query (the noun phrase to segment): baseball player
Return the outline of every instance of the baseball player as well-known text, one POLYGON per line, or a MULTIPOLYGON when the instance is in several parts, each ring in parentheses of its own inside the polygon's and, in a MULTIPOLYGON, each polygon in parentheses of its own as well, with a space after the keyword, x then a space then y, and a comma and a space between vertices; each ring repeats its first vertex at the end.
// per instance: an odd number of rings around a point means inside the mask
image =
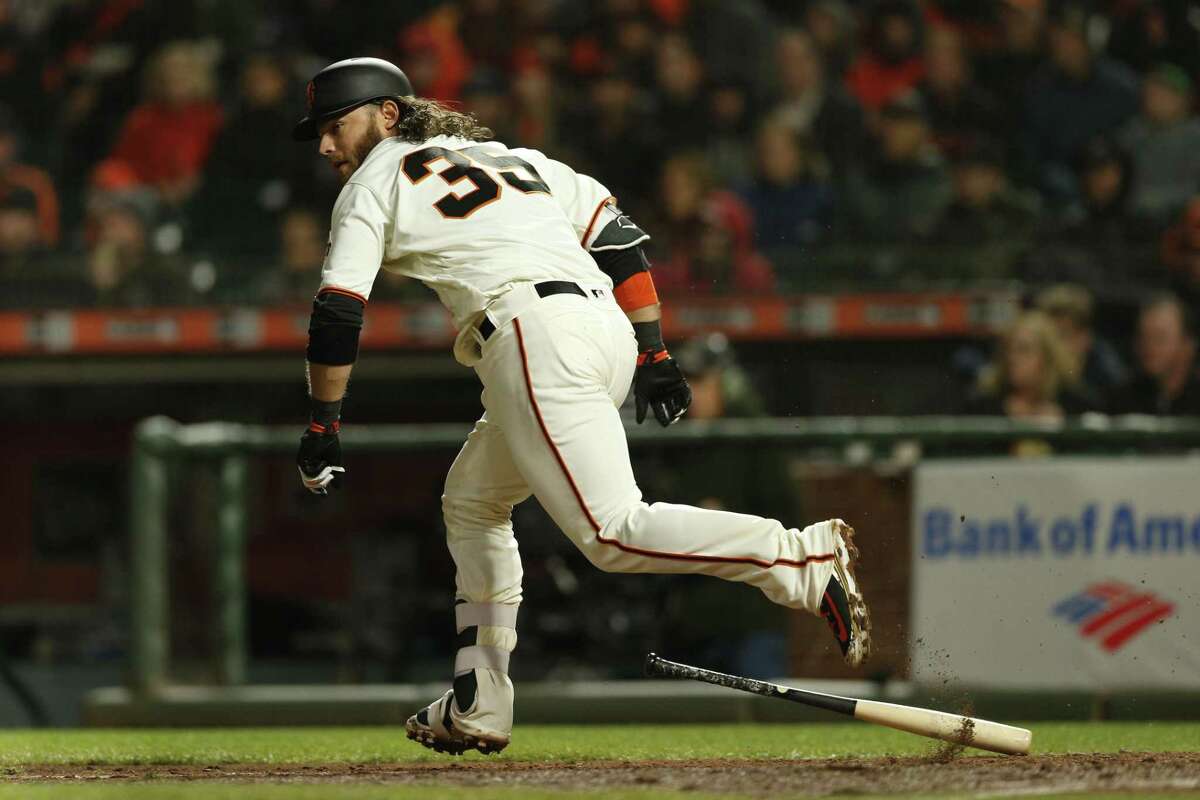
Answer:
POLYGON ((511 522, 512 508, 533 494, 581 552, 600 569, 614 572, 701 573, 757 586, 771 601, 826 617, 848 664, 860 665, 870 651, 868 610, 855 579, 853 530, 839 519, 796 529, 760 517, 665 503, 645 504, 634 478, 619 410, 632 384, 639 425, 650 411, 663 427, 677 421, 690 404, 691 391, 663 342, 658 301, 642 244, 649 238, 617 205, 603 185, 534 150, 505 147, 471 117, 415 95, 408 79, 398 67, 377 58, 351 58, 325 67, 307 86, 307 114, 293 129, 296 140, 317 140, 319 151, 345 183, 333 209, 330 242, 311 316, 307 354, 312 419, 301 441, 297 461, 305 488, 321 495, 344 478, 339 436, 342 399, 357 355, 359 333, 374 278, 380 268, 420 280, 433 289, 452 315, 458 332, 453 351, 458 362, 475 369, 483 385, 483 413, 449 471, 442 501, 449 550, 456 566, 457 649, 451 690, 407 720, 407 736, 435 750, 497 752, 510 742, 514 690, 508 674, 522 592, 522 568, 511 522))

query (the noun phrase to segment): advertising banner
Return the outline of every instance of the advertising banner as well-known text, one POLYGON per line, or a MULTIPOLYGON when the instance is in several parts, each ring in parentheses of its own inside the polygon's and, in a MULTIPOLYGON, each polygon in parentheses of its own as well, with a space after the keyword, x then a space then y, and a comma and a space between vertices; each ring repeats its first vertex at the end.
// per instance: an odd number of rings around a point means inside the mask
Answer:
POLYGON ((1041 460, 993 459, 930 462, 920 465, 914 474, 911 648, 914 680, 933 684, 956 683, 1018 689, 1200 689, 1200 458, 1062 458, 1041 460))

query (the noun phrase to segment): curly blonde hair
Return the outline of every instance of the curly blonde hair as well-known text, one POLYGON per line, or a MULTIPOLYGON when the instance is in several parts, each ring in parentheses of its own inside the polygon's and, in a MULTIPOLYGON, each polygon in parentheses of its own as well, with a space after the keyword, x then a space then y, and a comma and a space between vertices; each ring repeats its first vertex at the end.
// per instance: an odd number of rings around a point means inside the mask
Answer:
POLYGON ((400 107, 401 117, 393 131, 396 136, 408 142, 421 142, 438 135, 451 136, 477 141, 486 141, 493 137, 493 130, 479 123, 473 114, 456 111, 433 99, 414 97, 392 98, 400 107))
POLYGON ((1076 365, 1049 315, 1041 311, 1027 311, 1019 316, 1004 334, 992 362, 980 375, 978 386, 982 392, 993 395, 1006 396, 1013 388, 1007 373, 1007 359, 1013 340, 1019 331, 1025 330, 1031 332, 1037 341, 1043 364, 1044 374, 1038 397, 1043 401, 1054 401, 1063 389, 1074 385, 1077 381, 1076 365))

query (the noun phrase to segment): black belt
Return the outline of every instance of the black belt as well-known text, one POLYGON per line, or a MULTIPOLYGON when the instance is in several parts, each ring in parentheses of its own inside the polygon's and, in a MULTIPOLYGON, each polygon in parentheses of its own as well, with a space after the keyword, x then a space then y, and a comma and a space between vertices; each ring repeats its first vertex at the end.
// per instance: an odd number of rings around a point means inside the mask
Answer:
MULTIPOLYGON (((534 287, 539 297, 544 298, 552 295, 565 294, 574 294, 587 297, 587 293, 577 283, 566 281, 544 281, 537 283, 534 287)), ((482 340, 486 341, 494 332, 496 327, 492 320, 486 317, 477 327, 482 340)))

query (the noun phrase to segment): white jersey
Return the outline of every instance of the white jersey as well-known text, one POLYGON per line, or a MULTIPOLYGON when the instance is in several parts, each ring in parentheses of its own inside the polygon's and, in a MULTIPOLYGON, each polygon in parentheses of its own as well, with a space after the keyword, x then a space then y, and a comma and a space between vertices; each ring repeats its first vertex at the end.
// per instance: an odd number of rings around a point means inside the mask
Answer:
POLYGON ((509 148, 498 142, 477 142, 455 137, 440 136, 418 143, 389 138, 375 146, 341 191, 333 210, 329 249, 323 266, 321 291, 340 291, 367 300, 379 268, 420 280, 434 290, 451 314, 460 334, 455 356, 464 361, 463 334, 476 324, 487 305, 518 281, 566 280, 611 287, 611 282, 587 252, 601 230, 619 214, 606 187, 533 149, 509 148))

